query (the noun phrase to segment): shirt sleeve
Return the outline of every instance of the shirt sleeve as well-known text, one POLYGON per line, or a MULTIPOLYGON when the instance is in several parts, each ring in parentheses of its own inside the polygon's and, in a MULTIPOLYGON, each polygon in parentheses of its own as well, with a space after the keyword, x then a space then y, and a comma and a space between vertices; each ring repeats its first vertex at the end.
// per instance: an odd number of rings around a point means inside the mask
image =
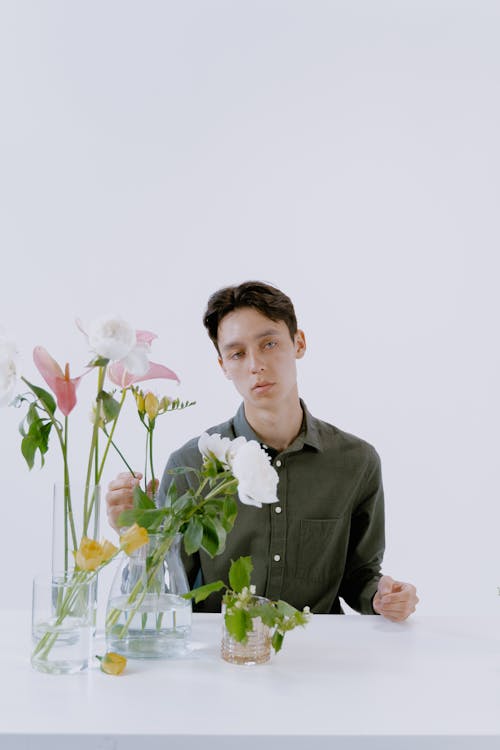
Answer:
POLYGON ((351 608, 363 614, 376 614, 372 606, 372 601, 377 589, 381 573, 381 567, 385 546, 384 498, 380 459, 374 448, 363 478, 357 500, 352 514, 346 563, 339 594, 351 608))

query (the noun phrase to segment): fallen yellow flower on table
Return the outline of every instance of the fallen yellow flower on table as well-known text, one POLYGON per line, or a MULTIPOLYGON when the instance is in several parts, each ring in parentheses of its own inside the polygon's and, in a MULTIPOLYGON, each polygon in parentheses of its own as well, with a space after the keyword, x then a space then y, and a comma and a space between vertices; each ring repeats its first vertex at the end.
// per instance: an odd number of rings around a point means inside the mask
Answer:
POLYGON ((126 667, 127 659, 123 656, 114 652, 108 652, 102 657, 97 655, 96 657, 100 662, 100 668, 104 673, 112 675, 120 675, 126 667))
POLYGON ((120 536, 120 547, 129 555, 137 549, 148 543, 149 537, 147 530, 141 527, 140 528, 136 522, 120 536))

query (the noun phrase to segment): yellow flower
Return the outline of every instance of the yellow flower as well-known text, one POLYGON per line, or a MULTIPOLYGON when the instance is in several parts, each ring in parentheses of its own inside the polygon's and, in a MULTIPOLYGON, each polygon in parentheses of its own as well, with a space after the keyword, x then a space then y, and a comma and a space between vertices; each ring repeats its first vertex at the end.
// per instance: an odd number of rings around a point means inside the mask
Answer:
POLYGON ((126 530, 120 537, 120 547, 129 555, 137 549, 148 543, 149 537, 147 530, 135 524, 126 530))
POLYGON ((165 396, 161 398, 159 409, 163 412, 167 411, 171 401, 170 397, 165 396))
POLYGON ((107 652, 103 657, 97 656, 100 662, 100 668, 104 673, 112 675, 118 675, 122 673, 127 663, 127 659, 123 656, 114 652, 107 652))
POLYGON ((138 411, 141 415, 145 413, 145 402, 143 393, 139 390, 134 390, 134 394, 138 411))
POLYGON ((97 569, 103 560, 103 548, 101 544, 87 537, 83 537, 79 547, 75 554, 75 561, 78 568, 84 570, 93 571, 97 569))
POLYGON ((150 420, 153 420, 157 417, 159 409, 159 401, 155 394, 148 392, 145 396, 144 403, 146 412, 150 420))
POLYGON ((103 562, 107 562, 109 560, 119 551, 117 547, 107 540, 103 540, 101 543, 102 549, 102 558, 103 562))

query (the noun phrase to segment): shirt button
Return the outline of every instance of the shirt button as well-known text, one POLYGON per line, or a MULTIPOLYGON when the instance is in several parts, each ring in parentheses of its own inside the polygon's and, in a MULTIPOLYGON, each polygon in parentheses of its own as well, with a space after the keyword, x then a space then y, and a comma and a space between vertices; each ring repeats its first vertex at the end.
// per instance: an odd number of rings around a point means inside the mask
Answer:
POLYGON ((277 459, 276 461, 276 465, 278 468, 281 467, 282 463, 280 459, 277 459))
POLYGON ((273 558, 275 562, 279 562, 281 558, 279 554, 274 555, 274 558, 273 558))
POLYGON ((280 506, 276 506, 275 508, 275 512, 278 514, 282 512, 282 508, 280 506))

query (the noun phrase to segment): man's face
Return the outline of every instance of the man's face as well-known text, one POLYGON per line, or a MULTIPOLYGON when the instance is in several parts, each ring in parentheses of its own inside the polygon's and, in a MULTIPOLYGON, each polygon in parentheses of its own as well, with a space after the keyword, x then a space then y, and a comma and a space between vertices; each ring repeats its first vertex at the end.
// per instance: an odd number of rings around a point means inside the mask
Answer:
POLYGON ((239 308, 226 315, 219 324, 218 332, 219 362, 226 376, 232 381, 245 402, 259 408, 277 404, 291 395, 297 394, 296 370, 296 360, 302 357, 305 351, 305 339, 302 331, 298 331, 292 341, 288 328, 284 322, 271 320, 253 308, 239 308))

